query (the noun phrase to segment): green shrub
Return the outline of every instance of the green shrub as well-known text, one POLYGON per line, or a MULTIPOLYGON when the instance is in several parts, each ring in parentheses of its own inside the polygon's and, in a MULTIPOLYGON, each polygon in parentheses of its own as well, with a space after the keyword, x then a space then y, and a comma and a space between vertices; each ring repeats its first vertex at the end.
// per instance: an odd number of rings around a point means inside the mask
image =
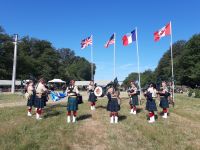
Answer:
POLYGON ((193 92, 193 89, 190 88, 188 92, 188 97, 191 97, 193 92))
POLYGON ((196 89, 194 90, 195 94, 195 98, 200 98, 200 89, 196 89))

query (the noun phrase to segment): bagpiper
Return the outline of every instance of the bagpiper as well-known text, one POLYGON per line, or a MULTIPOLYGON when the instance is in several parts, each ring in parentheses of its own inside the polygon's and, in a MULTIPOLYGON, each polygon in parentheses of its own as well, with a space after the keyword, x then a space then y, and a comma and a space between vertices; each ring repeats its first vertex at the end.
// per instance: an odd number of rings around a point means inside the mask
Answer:
POLYGON ((68 97, 67 110, 67 122, 70 123, 71 121, 71 112, 73 112, 72 121, 74 123, 76 122, 76 118, 77 114, 78 106, 77 96, 79 92, 78 89, 78 88, 79 87, 75 86, 75 82, 76 81, 72 80, 71 79, 70 84, 67 88, 66 91, 68 93, 68 97))
POLYGON ((163 110, 163 116, 162 117, 166 119, 167 117, 168 110, 169 106, 168 97, 169 99, 170 93, 169 92, 165 81, 162 81, 162 86, 160 90, 161 91, 158 91, 159 96, 160 94, 160 106, 163 110))
POLYGON ((137 107, 135 106, 139 105, 138 98, 138 93, 136 85, 132 80, 131 85, 131 87, 128 92, 128 94, 130 98, 129 105, 130 103, 130 109, 131 109, 130 113, 136 115, 137 111, 137 107))
POLYGON ((45 86, 45 80, 42 78, 41 78, 35 88, 36 90, 35 104, 36 110, 36 119, 39 120, 43 118, 41 118, 42 112, 42 110, 44 107, 45 102, 43 98, 46 94, 48 91, 46 87, 45 86))
POLYGON ((32 106, 34 105, 35 94, 35 90, 33 85, 33 81, 29 80, 31 81, 29 81, 26 83, 25 92, 25 97, 27 101, 28 110, 27 115, 28 116, 32 116, 32 112, 31 114, 32 110, 32 106))
POLYGON ((118 112, 120 109, 120 104, 121 100, 119 96, 119 91, 114 91, 116 90, 112 87, 108 89, 108 95, 107 95, 109 100, 107 108, 108 111, 110 111, 110 123, 118 123, 118 112))
POLYGON ((87 87, 89 94, 89 99, 88 99, 90 103, 91 109, 91 110, 95 110, 95 106, 96 104, 97 98, 94 93, 95 85, 94 86, 94 81, 90 81, 88 88, 87 87))
POLYGON ((149 112, 149 123, 154 123, 155 121, 155 113, 153 112, 157 111, 156 101, 155 103, 157 96, 157 92, 155 84, 150 84, 150 85, 146 92, 145 91, 145 96, 147 100, 146 105, 146 110, 150 111, 149 112))

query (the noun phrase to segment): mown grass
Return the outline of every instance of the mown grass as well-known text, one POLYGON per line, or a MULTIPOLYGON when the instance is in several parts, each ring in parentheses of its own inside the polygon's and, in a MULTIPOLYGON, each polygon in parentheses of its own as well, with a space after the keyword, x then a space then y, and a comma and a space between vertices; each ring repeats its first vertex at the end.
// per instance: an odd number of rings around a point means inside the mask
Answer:
POLYGON ((189 98, 182 95, 176 95, 176 103, 175 108, 170 108, 170 117, 166 120, 162 119, 159 114, 155 124, 149 124, 147 121, 146 112, 143 105, 139 107, 140 112, 135 116, 129 114, 128 98, 123 98, 121 106, 119 122, 118 124, 109 124, 109 114, 105 108, 107 101, 105 98, 97 101, 97 109, 94 111, 90 111, 88 102, 79 105, 78 118, 78 122, 74 124, 66 124, 66 103, 50 105, 45 109, 44 116, 44 120, 36 121, 34 116, 30 118, 26 116, 26 107, 0 108, 0 149, 43 149, 66 149, 101 149, 99 150, 108 149, 125 149, 129 150, 136 149, 158 150, 167 149, 177 150, 188 149, 200 149, 200 99, 189 98))
POLYGON ((24 96, 21 94, 20 93, 16 94, 4 94, 0 93, 0 104, 6 103, 10 103, 15 102, 25 101, 24 96))

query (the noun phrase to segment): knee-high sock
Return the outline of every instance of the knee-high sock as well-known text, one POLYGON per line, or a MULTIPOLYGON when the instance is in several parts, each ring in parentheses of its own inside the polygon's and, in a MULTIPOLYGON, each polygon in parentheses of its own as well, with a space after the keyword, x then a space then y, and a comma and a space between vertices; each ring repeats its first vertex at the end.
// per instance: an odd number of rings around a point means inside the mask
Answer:
POLYGON ((30 106, 28 109, 28 113, 29 111, 31 114, 32 108, 30 106))
POLYGON ((67 114, 69 116, 71 116, 71 111, 68 111, 67 114))
POLYGON ((163 108, 163 113, 167 113, 168 112, 167 108, 163 108))
POLYGON ((77 111, 73 111, 73 116, 76 117, 77 115, 77 111))
POLYGON ((154 116, 154 112, 149 112, 149 117, 153 117, 154 116))
POLYGON ((133 106, 133 110, 136 111, 136 106, 133 106))

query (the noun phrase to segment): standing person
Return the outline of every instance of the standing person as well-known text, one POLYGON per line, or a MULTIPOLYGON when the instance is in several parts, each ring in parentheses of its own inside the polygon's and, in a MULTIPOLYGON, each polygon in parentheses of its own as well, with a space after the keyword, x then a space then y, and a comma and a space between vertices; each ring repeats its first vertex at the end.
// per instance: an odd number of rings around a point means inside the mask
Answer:
POLYGON ((45 81, 42 77, 39 81, 38 85, 36 85, 36 97, 35 101, 36 113, 36 119, 39 120, 43 118, 41 118, 42 112, 43 107, 44 109, 44 103, 45 103, 43 98, 43 94, 44 96, 48 91, 46 87, 45 86, 45 81))
POLYGON ((150 84, 149 88, 148 88, 146 93, 145 91, 145 96, 147 100, 146 104, 146 108, 149 112, 149 119, 150 117, 149 123, 151 123, 155 122, 155 116, 154 112, 157 111, 157 108, 155 100, 156 100, 157 96, 157 92, 155 84, 150 84))
POLYGON ((28 111, 27 116, 32 116, 32 112, 31 114, 32 110, 32 106, 34 105, 35 93, 34 86, 33 85, 33 81, 29 80, 31 81, 27 82, 27 85, 25 91, 25 93, 26 91, 25 96, 27 100, 28 111))
POLYGON ((167 117, 168 110, 169 106, 168 97, 169 99, 170 93, 169 92, 165 81, 162 81, 162 85, 161 89, 158 93, 160 96, 160 106, 163 110, 163 116, 162 117, 166 119, 167 117))
POLYGON ((110 99, 109 102, 110 100, 108 107, 109 112, 110 110, 110 123, 118 123, 118 112, 120 109, 120 101, 121 101, 119 96, 119 92, 117 91, 115 91, 115 90, 112 86, 109 90, 110 97, 108 98, 110 99))
POLYGON ((95 110, 95 106, 97 99, 97 98, 94 93, 95 86, 94 85, 94 81, 90 81, 88 88, 89 95, 89 99, 88 99, 91 105, 91 110, 95 110))
POLYGON ((73 110, 73 113, 72 122, 76 122, 77 111, 78 109, 77 94, 79 94, 79 92, 77 86, 75 86, 75 82, 76 81, 72 80, 71 79, 70 84, 67 88, 66 91, 68 93, 68 97, 67 112, 67 122, 70 123, 71 121, 71 113, 73 110))
POLYGON ((138 100, 138 93, 136 85, 132 80, 131 84, 131 88, 128 93, 130 97, 130 106, 131 110, 130 113, 136 115, 137 112, 135 111, 137 110, 136 106, 139 105, 138 100))

